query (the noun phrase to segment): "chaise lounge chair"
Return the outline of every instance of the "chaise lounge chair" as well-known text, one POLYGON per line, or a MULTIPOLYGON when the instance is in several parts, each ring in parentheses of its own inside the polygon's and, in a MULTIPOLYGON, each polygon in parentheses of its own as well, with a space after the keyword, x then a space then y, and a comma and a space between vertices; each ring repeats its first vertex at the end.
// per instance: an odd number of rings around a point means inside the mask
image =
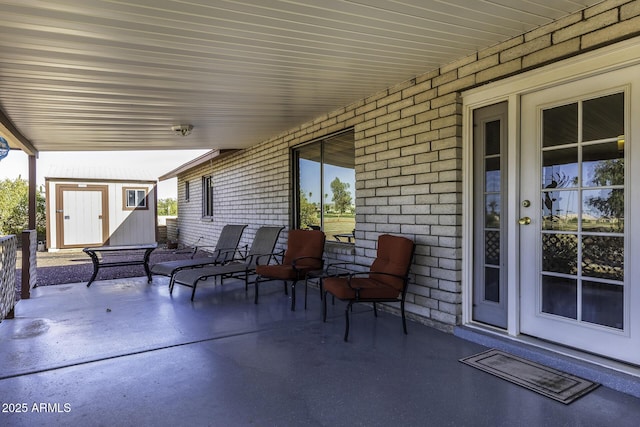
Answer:
POLYGON ((273 265, 264 265, 260 264, 256 266, 255 295, 255 303, 258 304, 259 286, 260 281, 277 280, 283 280, 285 294, 288 295, 287 286, 287 281, 291 281, 292 297, 291 306, 291 310, 295 312, 295 289, 296 283, 300 280, 305 280, 305 309, 306 307, 306 281, 309 273, 315 271, 320 271, 323 267, 323 256, 325 241, 325 236, 324 232, 316 230, 304 230, 296 229, 289 231, 287 247, 284 257, 281 264, 273 265))
POLYGON ((174 278, 170 287, 170 294, 172 294, 175 284, 187 286, 192 288, 191 300, 193 301, 198 283, 212 277, 220 277, 221 285, 224 278, 235 277, 243 277, 245 281, 245 291, 248 287, 248 281, 249 275, 254 273, 258 260, 266 264, 273 255, 273 251, 281 231, 285 227, 277 226, 263 226, 258 229, 256 233, 252 244, 247 254, 241 259, 236 260, 223 265, 206 266, 201 268, 182 270, 175 273, 174 278))
POLYGON ((173 288, 173 281, 176 272, 185 269, 202 267, 206 265, 212 265, 223 264, 232 260, 234 257, 243 232, 247 225, 234 225, 228 224, 223 227, 214 250, 211 255, 204 258, 195 258, 184 260, 178 260, 156 263, 151 269, 152 274, 162 275, 170 277, 169 289, 173 288))

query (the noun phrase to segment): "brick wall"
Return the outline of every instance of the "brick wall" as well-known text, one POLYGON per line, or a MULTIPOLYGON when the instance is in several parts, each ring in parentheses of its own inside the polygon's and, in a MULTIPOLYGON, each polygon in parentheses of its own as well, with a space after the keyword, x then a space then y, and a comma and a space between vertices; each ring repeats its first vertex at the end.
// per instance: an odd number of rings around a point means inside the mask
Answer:
MULTIPOLYGON (((640 34, 640 1, 609 0, 582 11, 394 86, 360 101, 322 116, 251 148, 191 170, 179 177, 179 226, 181 243, 190 244, 201 238, 211 244, 215 242, 222 226, 227 223, 250 223, 243 239, 244 243, 250 243, 256 228, 261 224, 290 225, 292 195, 290 147, 351 127, 355 129, 356 161, 356 244, 354 250, 345 250, 343 245, 327 245, 327 256, 369 265, 375 255, 377 236, 382 233, 400 234, 416 240, 417 246, 413 274, 407 298, 407 311, 423 322, 447 330, 461 321, 462 213, 462 114, 460 93, 465 90, 535 68, 640 34), (201 220, 201 176, 210 174, 215 178, 214 221, 201 220), (184 202, 184 180, 192 182, 190 202, 184 202)), ((280 248, 286 240, 286 232, 281 235, 280 248)))

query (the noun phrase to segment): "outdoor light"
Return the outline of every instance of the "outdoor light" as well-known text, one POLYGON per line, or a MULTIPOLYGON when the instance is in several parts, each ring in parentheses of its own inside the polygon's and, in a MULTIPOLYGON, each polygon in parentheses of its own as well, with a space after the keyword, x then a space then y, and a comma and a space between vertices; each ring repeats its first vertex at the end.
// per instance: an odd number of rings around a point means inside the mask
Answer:
POLYGON ((189 124, 182 124, 180 125, 176 125, 171 128, 173 132, 177 134, 183 136, 189 136, 193 128, 193 125, 189 124))
POLYGON ((4 159, 8 154, 10 149, 9 145, 6 139, 2 137, 0 137, 0 160, 4 159))

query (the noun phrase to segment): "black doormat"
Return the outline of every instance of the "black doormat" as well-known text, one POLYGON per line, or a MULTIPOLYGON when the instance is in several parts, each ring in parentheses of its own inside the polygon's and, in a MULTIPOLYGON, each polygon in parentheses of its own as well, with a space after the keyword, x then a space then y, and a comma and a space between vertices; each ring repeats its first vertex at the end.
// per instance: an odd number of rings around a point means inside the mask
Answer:
POLYGON ((461 362, 526 388, 563 403, 568 404, 598 387, 599 384, 557 370, 495 349, 492 349, 478 354, 460 359, 461 362))

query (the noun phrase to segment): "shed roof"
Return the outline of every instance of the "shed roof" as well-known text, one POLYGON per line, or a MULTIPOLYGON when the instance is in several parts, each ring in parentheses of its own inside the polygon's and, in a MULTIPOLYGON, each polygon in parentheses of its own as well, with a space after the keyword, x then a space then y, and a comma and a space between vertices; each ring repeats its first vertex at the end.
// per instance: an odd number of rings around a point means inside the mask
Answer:
POLYGON ((157 178, 153 176, 151 172, 141 169, 101 167, 85 167, 81 166, 63 167, 52 165, 45 175, 45 179, 66 179, 89 180, 114 181, 137 181, 135 182, 145 181, 156 182, 157 178))

